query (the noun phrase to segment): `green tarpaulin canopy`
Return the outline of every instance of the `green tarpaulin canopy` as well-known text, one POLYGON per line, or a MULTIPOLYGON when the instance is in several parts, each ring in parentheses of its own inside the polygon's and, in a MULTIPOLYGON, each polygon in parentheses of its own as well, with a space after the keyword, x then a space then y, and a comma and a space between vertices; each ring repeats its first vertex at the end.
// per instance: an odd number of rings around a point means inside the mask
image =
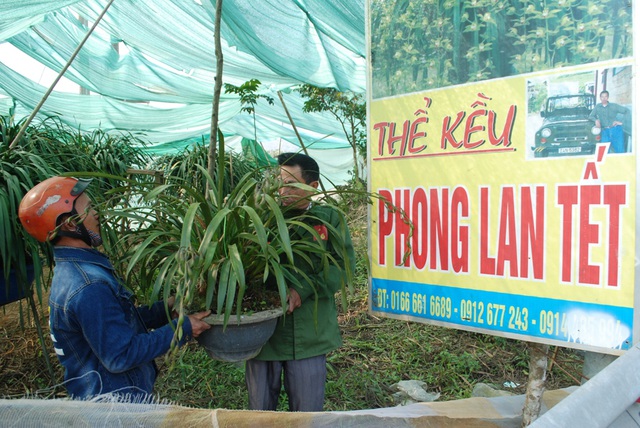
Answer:
MULTIPOLYGON (((74 128, 90 131, 98 128, 130 132, 150 142, 153 153, 169 153, 209 137, 215 70, 214 25, 215 0, 115 0, 66 73, 65 78, 89 91, 91 95, 54 91, 41 109, 40 117, 55 116, 74 128)), ((338 182, 348 179, 347 171, 352 168, 351 149, 340 125, 330 114, 302 113, 303 100, 293 88, 303 83, 346 91, 365 92, 365 73, 364 0, 223 0, 221 32, 224 59, 223 82, 239 85, 252 78, 262 81, 259 91, 275 100, 274 106, 260 98, 255 110, 258 141, 282 141, 299 146, 298 139, 276 94, 280 91, 302 139, 327 175, 338 182)), ((49 82, 39 82, 28 76, 25 70, 33 72, 33 65, 25 65, 24 54, 57 73, 61 70, 108 2, 104 0, 1 0, 0 5, 0 114, 7 114, 14 101, 18 118, 30 114, 46 92, 49 82)), ((253 117, 243 111, 237 96, 222 93, 218 124, 229 142, 237 141, 239 151, 241 138, 254 139, 253 117)))

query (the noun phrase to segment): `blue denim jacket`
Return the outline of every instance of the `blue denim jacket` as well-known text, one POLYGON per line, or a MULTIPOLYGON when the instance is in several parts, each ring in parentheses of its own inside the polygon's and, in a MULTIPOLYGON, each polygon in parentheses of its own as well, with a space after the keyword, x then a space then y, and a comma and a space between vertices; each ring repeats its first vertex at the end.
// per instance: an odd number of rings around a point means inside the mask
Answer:
MULTIPOLYGON (((97 250, 71 247, 54 247, 55 266, 49 301, 50 309, 50 327, 55 351, 65 370, 65 385, 69 395, 75 398, 88 398, 105 393, 128 394, 134 400, 145 399, 151 392, 158 372, 153 359, 168 351, 174 333, 175 323, 169 325, 163 302, 157 302, 153 306, 136 308, 131 300, 132 294, 120 282, 109 259, 97 250)), ((183 326, 184 335, 181 345, 191 336, 191 324, 186 317, 183 326)))

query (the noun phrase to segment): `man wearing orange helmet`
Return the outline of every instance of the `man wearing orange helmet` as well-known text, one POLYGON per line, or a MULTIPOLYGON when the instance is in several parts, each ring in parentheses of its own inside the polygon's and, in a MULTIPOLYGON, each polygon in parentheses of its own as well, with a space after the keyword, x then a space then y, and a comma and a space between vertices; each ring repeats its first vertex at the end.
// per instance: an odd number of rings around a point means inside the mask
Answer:
MULTIPOLYGON (((163 302, 158 302, 149 307, 135 307, 132 301, 132 293, 123 286, 108 258, 94 248, 102 244, 99 219, 85 191, 91 181, 66 177, 52 177, 35 186, 22 199, 19 209, 20 220, 28 233, 41 242, 51 242, 54 246, 55 265, 49 300, 50 310, 50 328, 56 354, 65 369, 65 385, 70 397, 84 399, 108 393, 126 396, 134 401, 148 400, 158 373, 153 359, 168 351, 173 337, 176 321, 169 322, 163 302)), ((182 327, 184 332, 180 345, 210 327, 202 320, 209 312, 202 312, 187 317, 182 327)), ((172 299, 166 303, 171 307, 173 303, 172 299)))

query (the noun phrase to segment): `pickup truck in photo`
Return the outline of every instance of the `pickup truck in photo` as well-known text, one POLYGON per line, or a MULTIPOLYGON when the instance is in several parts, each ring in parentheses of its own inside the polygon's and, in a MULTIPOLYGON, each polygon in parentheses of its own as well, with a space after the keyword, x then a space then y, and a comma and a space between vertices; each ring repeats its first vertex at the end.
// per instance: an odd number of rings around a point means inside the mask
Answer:
POLYGON ((595 150, 595 145, 600 142, 600 129, 595 127, 594 122, 589 119, 589 115, 596 104, 595 96, 591 94, 578 94, 574 95, 566 95, 552 96, 547 99, 544 108, 540 113, 544 120, 542 124, 535 134, 535 144, 532 148, 536 158, 593 154, 595 150))

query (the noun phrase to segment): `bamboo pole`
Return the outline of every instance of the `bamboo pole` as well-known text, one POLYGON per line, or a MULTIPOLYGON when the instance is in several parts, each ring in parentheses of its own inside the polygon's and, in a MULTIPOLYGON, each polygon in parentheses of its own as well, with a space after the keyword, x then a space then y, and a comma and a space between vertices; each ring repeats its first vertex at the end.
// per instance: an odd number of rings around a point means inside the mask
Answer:
POLYGON ((31 114, 23 124, 18 133, 8 148, 12 150, 17 143, 25 133, 27 127, 41 108, 57 84, 69 67, 87 40, 103 17, 106 13, 108 9, 115 0, 109 0, 109 1, 103 10, 85 36, 71 56, 63 68, 59 73, 54 81, 50 86, 37 106, 36 106, 31 114))
MULTIPOLYGON (((223 62, 223 55, 221 45, 221 40, 220 29, 223 0, 217 0, 216 5, 214 37, 216 64, 216 70, 212 111, 208 163, 208 170, 209 174, 213 179, 216 168, 216 153, 218 141, 218 130, 219 108, 220 98, 222 86, 223 62)), ((222 175, 219 178, 218 192, 221 193, 222 182, 224 175, 224 170, 220 167, 218 173, 222 175)), ((223 143, 221 140, 221 149, 217 156, 224 156, 223 143)), ((224 159, 221 160, 218 165, 224 165, 224 159)), ((208 198, 208 190, 206 193, 208 198)))
POLYGON ((284 101, 281 91, 278 91, 277 93, 280 100, 283 106, 285 112, 293 129, 296 136, 304 152, 308 157, 309 155, 307 149, 302 139, 292 118, 284 101))
MULTIPOLYGON (((302 139, 292 118, 284 101, 281 91, 277 92, 285 112, 300 144, 305 154, 309 156, 307 149, 302 139)), ((321 179, 319 183, 323 193, 326 194, 326 190, 321 179)))

